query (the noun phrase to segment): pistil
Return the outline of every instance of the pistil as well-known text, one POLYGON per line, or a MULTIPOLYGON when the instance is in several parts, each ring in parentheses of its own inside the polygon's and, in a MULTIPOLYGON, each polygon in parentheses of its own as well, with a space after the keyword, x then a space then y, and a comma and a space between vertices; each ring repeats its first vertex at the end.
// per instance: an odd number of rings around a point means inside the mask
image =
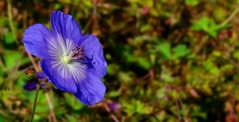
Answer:
POLYGON ((65 64, 68 64, 71 60, 72 58, 69 56, 62 56, 60 59, 61 62, 65 64))

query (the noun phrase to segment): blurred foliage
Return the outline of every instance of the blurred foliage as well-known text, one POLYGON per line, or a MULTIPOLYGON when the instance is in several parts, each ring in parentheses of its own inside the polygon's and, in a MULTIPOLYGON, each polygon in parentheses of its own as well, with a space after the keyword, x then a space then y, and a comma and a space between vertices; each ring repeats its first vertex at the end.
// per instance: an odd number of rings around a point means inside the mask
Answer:
MULTIPOLYGON (((117 0, 17 0, 0 1, 0 122, 22 121, 24 122, 29 120, 35 92, 23 90, 22 86, 26 83, 32 80, 25 72, 33 68, 32 64, 25 51, 21 41, 24 30, 29 26, 35 23, 43 23, 50 28, 50 15, 53 10, 58 9, 70 14, 78 21, 84 33, 92 33, 98 36, 104 48, 104 52, 108 65, 108 74, 103 80, 107 87, 107 91, 104 101, 92 107, 85 106, 76 99, 71 94, 62 92, 48 84, 47 89, 41 90, 39 96, 34 120, 37 122, 48 121, 52 121, 52 112, 49 106, 49 100, 53 103, 54 111, 57 120, 61 122, 87 122, 91 121, 103 122, 114 121, 112 114, 120 121, 125 122, 174 122, 178 121, 193 122, 234 122, 239 121, 239 38, 239 32, 238 28, 239 24, 237 11, 239 3, 239 0, 117 0), (227 19, 234 14, 234 16, 227 23, 227 19)), ((40 59, 34 58, 36 62, 40 59)))

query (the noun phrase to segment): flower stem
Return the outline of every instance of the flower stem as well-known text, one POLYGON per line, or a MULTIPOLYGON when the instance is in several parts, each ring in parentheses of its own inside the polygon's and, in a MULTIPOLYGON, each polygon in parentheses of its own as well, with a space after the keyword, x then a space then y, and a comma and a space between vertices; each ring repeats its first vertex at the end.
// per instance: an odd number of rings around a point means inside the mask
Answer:
MULTIPOLYGON (((13 35, 16 37, 16 32, 13 22, 12 9, 12 5, 11 0, 7 0, 7 11, 9 23, 9 25, 13 35)), ((20 44, 19 43, 16 38, 16 44, 20 44)))
POLYGON ((236 7, 236 8, 228 18, 220 24, 220 27, 222 27, 226 25, 227 23, 228 25, 228 22, 232 20, 236 15, 239 11, 239 6, 236 7))
POLYGON ((40 86, 41 85, 37 84, 35 96, 34 101, 33 107, 31 115, 30 122, 32 122, 33 121, 35 112, 37 99, 40 87, 40 86))

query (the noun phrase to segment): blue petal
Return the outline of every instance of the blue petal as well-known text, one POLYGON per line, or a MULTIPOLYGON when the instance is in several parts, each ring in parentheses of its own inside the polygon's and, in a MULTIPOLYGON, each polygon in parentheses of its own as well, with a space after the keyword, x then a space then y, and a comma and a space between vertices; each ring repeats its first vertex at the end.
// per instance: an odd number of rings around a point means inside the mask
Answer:
POLYGON ((65 41, 70 40, 77 42, 82 36, 81 29, 80 31, 80 26, 78 24, 71 15, 64 14, 63 12, 59 11, 53 11, 51 15, 51 24, 53 32, 53 33, 58 34, 60 34, 63 38, 65 41))
POLYGON ((73 77, 73 76, 66 67, 65 67, 60 63, 58 61, 50 60, 46 60, 42 59, 40 63, 41 66, 43 71, 50 81, 53 84, 58 88, 63 91, 67 92, 76 93, 77 91, 77 87, 75 82, 76 82, 73 77))
POLYGON ((23 87, 25 90, 32 91, 36 89, 37 83, 33 81, 29 82, 25 84, 24 85, 23 87))
POLYGON ((89 71, 96 75, 100 78, 101 78, 106 75, 106 70, 107 64, 103 55, 103 50, 101 45, 98 39, 98 38, 93 35, 87 35, 82 38, 82 42, 81 40, 78 45, 82 47, 83 47, 84 51, 84 53, 85 53, 87 57, 91 59, 92 57, 92 64, 94 68, 89 69, 89 71))
POLYGON ((78 83, 77 86, 78 88, 78 92, 74 94, 81 102, 90 106, 91 106, 101 101, 104 97, 104 96, 106 89, 105 85, 101 82, 100 78, 96 77, 92 74, 88 74, 88 77, 84 80, 78 83))
POLYGON ((42 50, 47 48, 47 42, 50 37, 51 33, 44 25, 40 24, 34 24, 25 30, 23 38, 24 48, 25 46, 26 51, 30 52, 33 55, 42 58, 46 58, 48 54, 47 50, 42 50))
POLYGON ((37 76, 38 80, 41 80, 45 78, 45 74, 42 72, 37 72, 37 76))

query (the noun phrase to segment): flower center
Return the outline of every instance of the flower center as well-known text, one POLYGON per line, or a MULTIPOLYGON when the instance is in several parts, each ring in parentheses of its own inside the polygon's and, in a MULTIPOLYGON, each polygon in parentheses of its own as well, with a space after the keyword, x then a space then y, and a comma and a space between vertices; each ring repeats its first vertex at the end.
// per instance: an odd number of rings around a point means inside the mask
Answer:
POLYGON ((65 64, 68 64, 71 60, 72 58, 69 56, 62 56, 60 59, 61 62, 65 64))
POLYGON ((62 63, 65 64, 69 64, 72 60, 72 62, 79 61, 83 61, 87 59, 84 57, 84 53, 82 48, 74 48, 72 51, 67 54, 68 53, 64 53, 64 55, 63 55, 59 58, 62 63))

